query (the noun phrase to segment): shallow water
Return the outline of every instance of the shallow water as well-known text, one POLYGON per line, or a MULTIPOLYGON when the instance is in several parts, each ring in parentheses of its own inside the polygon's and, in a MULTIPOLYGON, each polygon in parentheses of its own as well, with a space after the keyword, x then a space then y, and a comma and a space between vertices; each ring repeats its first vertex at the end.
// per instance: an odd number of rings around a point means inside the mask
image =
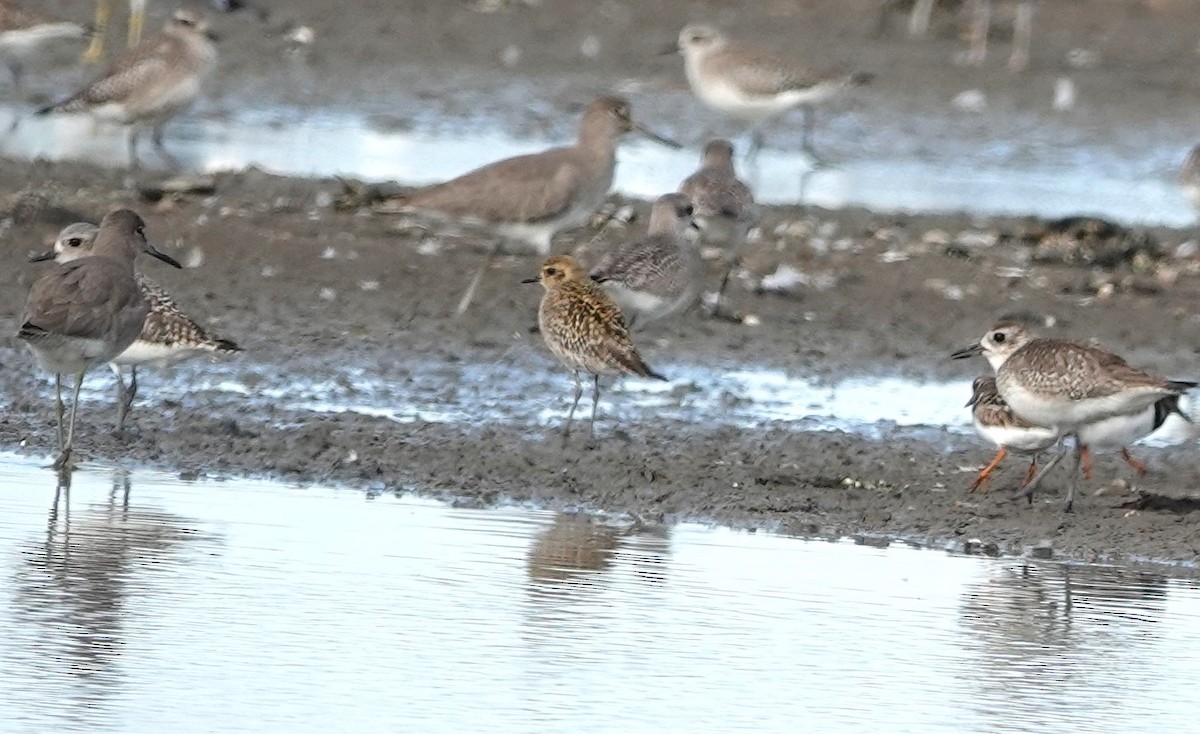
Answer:
MULTIPOLYGON (((768 203, 807 203, 832 208, 859 205, 880 211, 939 212, 959 211, 1056 217, 1090 213, 1133 224, 1192 225, 1196 215, 1177 189, 1172 175, 1160 166, 1137 165, 1104 151, 1083 149, 1039 159, 986 163, 966 155, 936 160, 879 157, 841 161, 815 171, 804 153, 764 149, 750 175, 758 200, 768 203)), ((269 109, 229 120, 185 118, 171 124, 166 142, 172 152, 191 168, 207 172, 243 169, 251 164, 278 174, 305 176, 343 175, 415 185, 441 181, 496 159, 536 151, 564 141, 514 139, 491 131, 439 136, 404 130, 382 130, 355 115, 323 112, 298 120, 294 113, 272 113, 269 109)), ((122 129, 97 125, 85 116, 25 117, 0 143, 0 154, 28 159, 83 160, 122 168, 128 164, 126 136, 122 129)), ((671 190, 696 167, 696 150, 672 150, 633 138, 622 145, 615 189, 628 195, 650 199, 671 190)), ((1177 149, 1143 149, 1144 162, 1174 160, 1177 149)), ((18 115, 13 107, 0 106, 0 129, 7 129, 18 115)), ((148 166, 161 165, 145 139, 141 157, 148 166)))
POLYGON ((362 731, 789 731, 1001 732, 1186 731, 1195 723, 1192 683, 1200 672, 1200 596, 1195 585, 1146 573, 959 556, 895 546, 886 549, 697 526, 645 527, 520 508, 464 509, 417 498, 239 480, 186 482, 158 473, 89 467, 76 473, 68 497, 54 505, 55 476, 20 457, 0 454, 0 621, 0 719, 11 732, 362 731))

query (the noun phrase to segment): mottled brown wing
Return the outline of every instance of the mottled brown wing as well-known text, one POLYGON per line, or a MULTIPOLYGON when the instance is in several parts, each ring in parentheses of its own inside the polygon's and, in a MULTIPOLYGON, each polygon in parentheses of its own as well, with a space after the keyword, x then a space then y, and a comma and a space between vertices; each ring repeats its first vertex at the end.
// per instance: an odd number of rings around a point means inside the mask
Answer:
POLYGON ((730 45, 729 53, 715 54, 708 59, 709 69, 725 77, 745 92, 754 95, 771 96, 787 91, 807 89, 816 85, 829 76, 803 67, 789 60, 765 53, 746 46, 730 45))
POLYGON ((569 209, 581 183, 580 169, 576 163, 573 148, 558 148, 539 153, 510 158, 487 165, 444 183, 415 192, 403 202, 406 206, 437 211, 452 216, 477 218, 491 222, 514 222, 533 223, 558 217, 569 209))
POLYGON ((678 246, 666 237, 651 236, 643 239, 623 244, 606 254, 591 271, 590 276, 598 282, 613 281, 635 290, 660 291, 676 291, 685 287, 686 265, 682 263, 678 246))
POLYGON ((750 221, 753 216, 754 199, 751 190, 741 181, 727 172, 710 169, 701 169, 684 180, 678 190, 692 200, 697 216, 704 217, 721 216, 740 221, 750 221))
POLYGON ((1034 392, 1059 393, 1066 387, 1071 398, 1077 400, 1111 396, 1134 386, 1167 389, 1169 384, 1163 379, 1132 367, 1120 356, 1085 343, 1045 339, 1035 339, 1020 350, 1022 382, 1034 392))
POLYGON ((54 106, 54 110, 65 112, 82 111, 88 108, 110 103, 126 101, 134 91, 142 89, 164 75, 169 67, 168 57, 177 52, 175 39, 165 35, 160 35, 116 57, 103 74, 97 79, 66 100, 54 106))
POLYGON ((215 337, 181 310, 171 296, 159 286, 139 274, 137 278, 138 284, 150 307, 150 311, 145 320, 139 338, 157 344, 172 346, 179 344, 197 346, 206 346, 218 351, 241 351, 238 346, 232 342, 215 337))
POLYGON ((105 258, 84 258, 84 259, 58 266, 42 275, 34 284, 27 299, 21 324, 30 324, 49 333, 68 336, 93 337, 104 334, 111 326, 113 314, 122 313, 143 299, 137 287, 124 287, 121 279, 129 279, 128 284, 133 285, 130 275, 120 264, 105 258))

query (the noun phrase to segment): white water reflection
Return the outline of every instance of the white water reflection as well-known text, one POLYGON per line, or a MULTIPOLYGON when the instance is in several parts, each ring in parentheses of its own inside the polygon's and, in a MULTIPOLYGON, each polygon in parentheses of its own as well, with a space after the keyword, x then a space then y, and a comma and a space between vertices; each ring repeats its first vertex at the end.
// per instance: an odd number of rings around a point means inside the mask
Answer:
MULTIPOLYGON (((811 170, 811 159, 799 152, 768 150, 760 154, 753 178, 758 200, 768 203, 796 203, 803 193, 804 203, 829 207, 864 206, 881 211, 944 212, 948 211, 1057 217, 1090 213, 1133 224, 1192 225, 1196 217, 1168 172, 1140 170, 1090 149, 1066 162, 989 167, 970 160, 931 161, 879 158, 843 161, 812 173, 802 182, 800 173, 811 170)), ((562 141, 516 140, 487 130, 463 136, 435 136, 417 132, 376 129, 356 115, 325 112, 302 118, 262 111, 231 120, 184 118, 170 125, 167 144, 176 155, 202 172, 240 170, 252 165, 277 173, 301 176, 343 175, 415 185, 441 181, 495 159, 539 150, 562 141)), ((56 116, 26 118, 0 142, 0 154, 30 159, 83 160, 122 167, 127 164, 127 142, 122 129, 97 125, 84 116, 56 116)), ((697 150, 677 151, 632 138, 622 146, 615 189, 626 194, 649 199, 676 188, 680 180, 696 168, 697 150)), ((13 108, 0 106, 0 129, 9 127, 16 113, 13 108)), ((1146 157, 1174 158, 1175 152, 1146 150, 1146 157)), ((142 152, 147 165, 159 165, 149 147, 142 152)))
POLYGON ((1193 584, 1152 574, 957 556, 893 546, 885 549, 687 525, 655 529, 519 508, 464 509, 416 498, 238 480, 192 483, 154 472, 133 472, 128 498, 105 469, 77 471, 67 505, 51 513, 55 475, 11 454, 0 456, 0 618, 0 719, 11 732, 296 732, 487 731, 498 732, 642 731, 735 732, 1189 731, 1195 717, 1191 684, 1200 673, 1200 594, 1193 584))

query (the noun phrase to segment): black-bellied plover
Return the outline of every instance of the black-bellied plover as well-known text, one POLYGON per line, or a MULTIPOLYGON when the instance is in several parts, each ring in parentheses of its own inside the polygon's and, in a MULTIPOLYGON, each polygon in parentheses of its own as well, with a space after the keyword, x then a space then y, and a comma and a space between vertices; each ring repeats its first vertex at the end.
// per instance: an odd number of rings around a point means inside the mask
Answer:
POLYGON ((816 157, 812 144, 813 107, 827 101, 845 88, 866 83, 872 78, 870 74, 859 72, 849 73, 838 70, 815 71, 765 49, 731 40, 714 26, 693 23, 682 29, 677 40, 678 51, 684 56, 686 76, 693 93, 709 107, 754 124, 751 156, 763 146, 762 124, 798 106, 804 111, 803 145, 805 151, 816 157))
POLYGON ((1036 471, 1038 456, 1058 443, 1060 436, 1057 430, 1035 425, 1019 418, 997 393, 995 377, 981 375, 973 382, 973 395, 966 405, 972 408, 973 425, 979 434, 997 446, 997 453, 991 462, 981 470, 969 488, 970 493, 985 487, 992 473, 1010 451, 1017 453, 1031 455, 1031 462, 1022 487, 1032 479, 1036 471))
MULTIPOLYGON (((137 339, 109 363, 117 378, 118 394, 118 409, 117 430, 122 431, 126 416, 138 391, 137 366, 166 367, 196 356, 208 354, 232 354, 242 350, 236 343, 216 337, 181 310, 169 293, 137 271, 135 279, 150 308, 137 339), (126 386, 123 371, 124 366, 130 367, 130 383, 126 386)), ((69 225, 61 231, 51 251, 30 259, 34 261, 54 260, 60 264, 90 256, 99 229, 94 225, 82 222, 69 225)))
POLYGON ((625 314, 630 328, 636 323, 642 324, 677 314, 694 305, 700 299, 703 277, 703 264, 699 250, 691 232, 694 228, 694 208, 690 198, 682 194, 668 194, 658 198, 652 205, 647 235, 620 245, 602 257, 590 273, 590 277, 603 285, 625 314))
POLYGON ((593 376, 593 403, 588 435, 594 435, 594 424, 600 391, 599 378, 603 375, 631 375, 663 380, 667 379, 647 366, 632 342, 621 311, 604 290, 592 280, 574 258, 564 255, 555 255, 547 259, 540 268, 538 277, 527 279, 523 283, 542 283, 545 291, 539 307, 539 327, 547 347, 574 375, 574 397, 564 429, 564 441, 569 435, 574 413, 582 396, 583 388, 579 373, 586 372, 593 376))
POLYGON ((14 87, 19 97, 22 91, 22 74, 25 61, 43 45, 67 39, 83 38, 86 34, 85 28, 79 24, 48 15, 39 10, 32 9, 7 0, 0 0, 0 61, 6 65, 11 73, 14 87))
POLYGON ((746 236, 757 221, 757 209, 751 189, 737 177, 733 162, 734 148, 728 140, 715 139, 708 142, 704 149, 700 169, 690 175, 680 184, 679 191, 691 198, 695 208, 695 219, 700 228, 702 241, 722 246, 727 250, 729 263, 721 280, 712 309, 713 314, 722 314, 722 298, 730 278, 740 263, 746 236))
MULTIPOLYGON (((1121 357, 1088 344, 1058 339, 1034 338, 1023 325, 1012 322, 1001 322, 988 331, 980 341, 951 355, 957 359, 983 354, 995 370, 997 390, 1016 415, 1035 425, 1056 429, 1063 437, 1076 437, 1075 465, 1068 492, 1067 509, 1072 505, 1083 448, 1078 433, 1087 426, 1112 417, 1139 413, 1148 409, 1161 399, 1180 395, 1198 384, 1194 382, 1169 380, 1132 367, 1121 357)), ((1028 487, 1035 488, 1040 475, 1028 487)), ((1047 471, 1057 459, 1042 470, 1047 471)))
POLYGON ((177 11, 161 32, 115 58, 101 76, 65 100, 39 109, 37 113, 89 113, 98 119, 128 126, 130 166, 138 167, 137 140, 140 127, 151 127, 154 147, 173 168, 179 164, 164 148, 162 136, 165 123, 191 105, 199 95, 203 84, 217 64, 217 51, 210 38, 207 21, 202 14, 187 9, 177 11))
POLYGON ((178 263, 152 246, 146 239, 143 220, 133 211, 122 209, 108 213, 102 221, 91 256, 68 263, 55 265, 35 281, 27 297, 17 337, 24 341, 42 367, 55 374, 56 410, 60 447, 55 467, 67 467, 71 457, 80 388, 87 370, 95 364, 109 362, 136 340, 150 307, 135 279, 134 260, 139 253, 147 253, 177 267, 178 263), (69 423, 64 437, 61 374, 72 374, 76 377, 69 423))
POLYGON ((400 200, 400 211, 415 211, 436 218, 484 228, 496 237, 485 261, 475 275, 455 310, 460 316, 468 308, 481 277, 505 243, 521 243, 544 255, 550 252, 553 235, 584 225, 608 195, 615 174, 617 145, 624 134, 634 131, 674 148, 679 145, 658 135, 632 119, 630 104, 622 98, 605 96, 595 99, 585 108, 575 144, 497 161, 443 183, 412 192, 400 200))

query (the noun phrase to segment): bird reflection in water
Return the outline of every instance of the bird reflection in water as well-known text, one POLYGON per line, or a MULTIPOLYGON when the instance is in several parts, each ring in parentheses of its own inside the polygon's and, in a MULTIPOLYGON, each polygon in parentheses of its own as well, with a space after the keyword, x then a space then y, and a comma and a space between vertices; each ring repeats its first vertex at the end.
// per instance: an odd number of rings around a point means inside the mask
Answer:
POLYGON ((618 559, 628 559, 635 579, 649 583, 660 583, 665 580, 665 560, 670 553, 669 532, 665 527, 637 523, 623 527, 580 513, 559 513, 551 524, 537 535, 529 551, 527 567, 531 591, 536 595, 540 592, 578 593, 586 588, 603 586, 618 559))
MULTIPOLYGON (((10 676, 37 683, 39 689, 28 692, 30 702, 45 701, 49 690, 56 699, 72 705, 55 706, 52 714, 83 723, 88 729, 104 721, 106 707, 119 693, 122 681, 120 660, 127 635, 141 624, 127 608, 130 597, 144 600, 154 588, 146 573, 162 574, 183 561, 180 545, 214 538, 194 529, 187 519, 130 503, 131 484, 128 472, 115 470, 108 500, 72 509, 70 501, 71 472, 58 472, 54 501, 50 508, 45 536, 25 543, 12 580, 14 618, 6 623, 12 651, 5 662, 10 676), (28 669, 18 675, 16 666, 28 669)), ((48 715, 44 706, 38 714, 48 715)))

